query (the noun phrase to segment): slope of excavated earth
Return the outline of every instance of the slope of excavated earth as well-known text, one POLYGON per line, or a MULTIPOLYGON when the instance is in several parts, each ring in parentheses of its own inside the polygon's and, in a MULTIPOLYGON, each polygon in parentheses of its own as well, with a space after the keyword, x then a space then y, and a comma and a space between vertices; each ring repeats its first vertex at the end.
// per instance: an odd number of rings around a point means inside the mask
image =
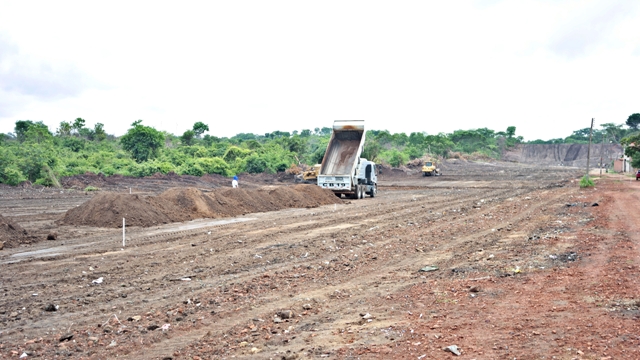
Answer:
POLYGON ((62 225, 69 225, 103 227, 122 227, 123 218, 125 217, 127 226, 141 226, 145 227, 172 222, 179 221, 178 217, 183 218, 178 209, 161 201, 157 201, 154 197, 135 194, 126 194, 105 192, 101 192, 85 203, 69 210, 59 222, 62 225))
POLYGON ((0 249, 4 247, 9 248, 14 247, 22 243, 26 243, 30 242, 27 231, 23 229, 20 225, 0 215, 0 249))
POLYGON ((295 186, 269 186, 256 189, 219 189, 206 193, 196 188, 171 188, 157 196, 148 196, 107 192, 101 192, 85 203, 69 210, 58 223, 62 225, 70 225, 104 227, 122 227, 122 219, 125 218, 127 226, 139 226, 144 227, 203 218, 221 218, 259 212, 272 211, 290 208, 307 208, 343 202, 330 191, 322 189, 314 185, 297 185, 295 186))

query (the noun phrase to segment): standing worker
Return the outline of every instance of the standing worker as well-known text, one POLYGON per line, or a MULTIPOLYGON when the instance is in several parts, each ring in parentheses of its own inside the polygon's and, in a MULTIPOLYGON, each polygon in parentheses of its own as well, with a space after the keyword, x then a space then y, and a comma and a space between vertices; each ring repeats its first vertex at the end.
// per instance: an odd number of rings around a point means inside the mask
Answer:
POLYGON ((232 187, 234 188, 238 188, 238 176, 236 175, 234 175, 232 182, 232 187))

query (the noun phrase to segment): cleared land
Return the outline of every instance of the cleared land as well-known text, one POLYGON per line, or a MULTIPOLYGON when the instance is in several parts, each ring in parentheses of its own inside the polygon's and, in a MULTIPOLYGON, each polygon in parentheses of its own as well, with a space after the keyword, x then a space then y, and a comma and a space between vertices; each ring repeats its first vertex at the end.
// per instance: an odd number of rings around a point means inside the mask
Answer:
MULTIPOLYGON (((514 164, 487 164, 456 161, 441 165, 445 176, 424 178, 418 171, 383 171, 379 196, 313 208, 291 209, 128 229, 126 247, 122 248, 122 229, 57 224, 67 211, 88 201, 94 194, 70 190, 0 188, 0 214, 27 230, 27 244, 0 251, 2 293, 0 297, 0 355, 13 358, 25 353, 31 357, 193 359, 244 357, 260 359, 351 358, 443 359, 455 356, 442 348, 456 344, 462 351, 461 359, 639 358, 638 232, 640 183, 612 174, 598 181, 597 189, 579 190, 577 169, 537 168, 514 164), (55 230, 58 240, 42 240, 55 230), (437 267, 435 271, 419 272, 427 266, 437 267)), ((102 187, 125 193, 131 185, 138 194, 158 195, 169 187, 184 185, 185 179, 120 179, 102 187)), ((263 177, 245 179, 244 186, 257 189, 264 184, 286 186, 288 179, 263 177)), ((192 179, 201 192, 226 184, 226 179, 211 180, 192 179)))

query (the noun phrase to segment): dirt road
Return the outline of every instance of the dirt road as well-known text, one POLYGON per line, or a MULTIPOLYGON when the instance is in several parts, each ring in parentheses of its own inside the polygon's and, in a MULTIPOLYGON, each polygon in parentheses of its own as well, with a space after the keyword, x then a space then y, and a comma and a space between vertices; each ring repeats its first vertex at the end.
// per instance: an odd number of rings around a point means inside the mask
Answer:
POLYGON ((291 209, 220 220, 204 219, 185 223, 130 229, 123 249, 121 229, 57 226, 52 222, 91 196, 77 191, 26 191, 1 189, 0 213, 18 222, 34 236, 44 236, 55 229, 58 239, 0 251, 2 294, 0 298, 0 355, 7 357, 42 357, 160 359, 256 358, 261 359, 353 358, 442 359, 456 356, 442 349, 456 344, 463 359, 635 359, 640 358, 638 330, 638 227, 640 214, 628 210, 637 207, 640 185, 613 174, 599 181, 596 189, 579 190, 576 169, 536 169, 513 164, 451 164, 442 177, 423 178, 418 174, 394 171, 382 175, 379 197, 308 209, 291 209))

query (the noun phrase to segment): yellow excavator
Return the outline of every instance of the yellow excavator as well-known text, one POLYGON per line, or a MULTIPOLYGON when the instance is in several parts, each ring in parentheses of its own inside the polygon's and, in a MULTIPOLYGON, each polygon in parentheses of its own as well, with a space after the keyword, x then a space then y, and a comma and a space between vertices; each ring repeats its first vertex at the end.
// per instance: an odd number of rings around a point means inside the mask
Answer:
POLYGON ((422 168, 422 172, 423 176, 437 176, 441 175, 440 171, 441 170, 436 167, 436 163, 432 161, 427 161, 422 168))

